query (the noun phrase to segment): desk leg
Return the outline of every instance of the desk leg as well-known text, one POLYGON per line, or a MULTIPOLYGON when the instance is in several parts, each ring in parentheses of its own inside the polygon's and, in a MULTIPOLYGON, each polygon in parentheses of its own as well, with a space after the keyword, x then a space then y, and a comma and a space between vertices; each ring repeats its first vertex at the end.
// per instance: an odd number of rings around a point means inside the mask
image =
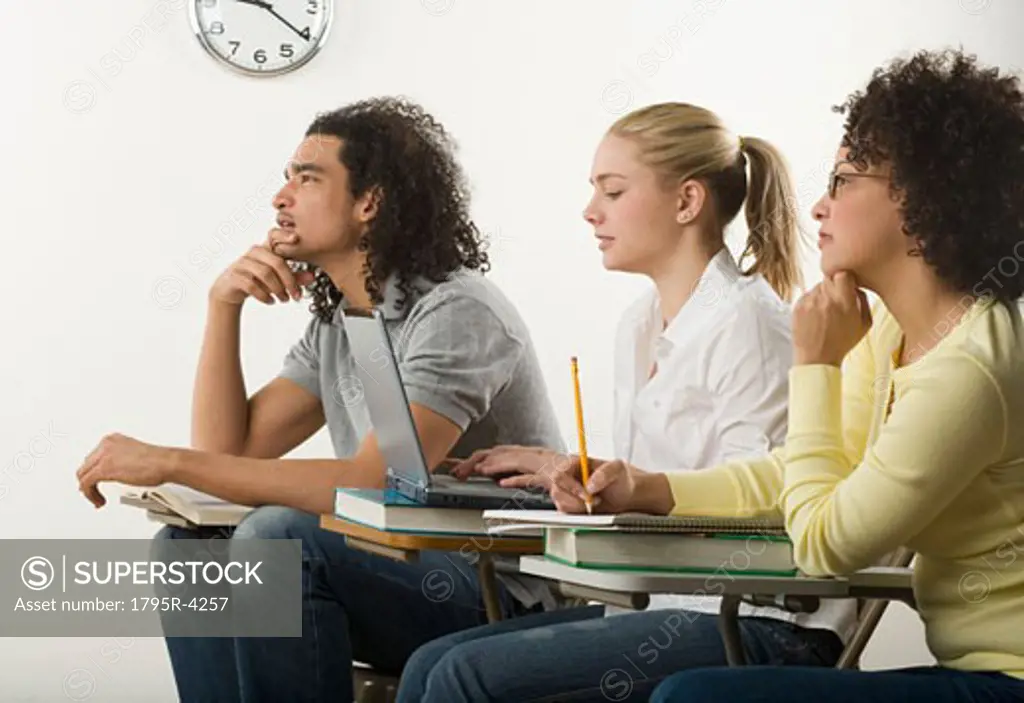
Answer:
POLYGON ((418 552, 412 550, 397 548, 379 544, 347 535, 345 535, 346 544, 351 547, 373 554, 386 557, 400 562, 411 563, 418 561, 418 552))
POLYGON ((499 622, 502 618, 494 565, 489 553, 481 552, 477 567, 481 586, 482 596, 487 616, 488 623, 499 622))
POLYGON ((718 623, 718 627, 725 649, 728 666, 740 666, 745 664, 745 658, 738 623, 738 613, 741 600, 741 595, 723 595, 721 602, 718 623))

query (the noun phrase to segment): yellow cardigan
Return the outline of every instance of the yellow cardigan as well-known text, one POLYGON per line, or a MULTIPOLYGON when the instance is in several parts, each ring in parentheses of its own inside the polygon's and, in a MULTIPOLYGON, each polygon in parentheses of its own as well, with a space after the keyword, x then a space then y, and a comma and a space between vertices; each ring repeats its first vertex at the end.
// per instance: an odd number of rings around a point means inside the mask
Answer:
POLYGON ((970 305, 957 327, 919 360, 897 369, 893 361, 903 336, 894 318, 879 305, 870 332, 847 357, 843 370, 827 365, 808 365, 791 368, 788 436, 785 445, 766 457, 730 463, 709 470, 668 474, 677 514, 742 517, 782 511, 801 569, 811 575, 842 575, 871 565, 902 544, 915 551, 914 589, 929 648, 941 665, 957 669, 1000 671, 1024 679, 1024 327, 1018 307, 982 300, 970 305))

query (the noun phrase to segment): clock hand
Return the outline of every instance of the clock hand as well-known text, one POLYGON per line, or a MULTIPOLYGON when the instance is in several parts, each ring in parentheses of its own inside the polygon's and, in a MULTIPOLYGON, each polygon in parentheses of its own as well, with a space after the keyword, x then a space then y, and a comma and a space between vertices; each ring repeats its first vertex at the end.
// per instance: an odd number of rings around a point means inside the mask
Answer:
POLYGON ((276 18, 305 40, 309 40, 308 28, 302 32, 276 11, 271 3, 264 0, 235 0, 242 4, 248 4, 256 6, 268 11, 276 18))
POLYGON ((266 9, 284 24, 301 37, 309 41, 308 28, 304 31, 301 31, 286 19, 276 12, 268 2, 266 5, 266 9))

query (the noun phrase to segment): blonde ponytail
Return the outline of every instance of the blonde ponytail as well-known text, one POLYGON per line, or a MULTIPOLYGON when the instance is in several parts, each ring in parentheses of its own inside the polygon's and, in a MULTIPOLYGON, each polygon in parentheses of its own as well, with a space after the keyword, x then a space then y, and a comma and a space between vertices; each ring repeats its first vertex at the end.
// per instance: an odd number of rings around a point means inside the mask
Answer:
POLYGON ((794 190, 788 168, 780 153, 764 140, 751 137, 737 138, 724 125, 717 115, 701 107, 683 103, 661 103, 641 108, 618 119, 609 130, 611 134, 632 140, 639 148, 641 160, 656 171, 671 185, 695 178, 703 181, 713 197, 719 223, 723 228, 735 218, 744 203, 749 235, 740 263, 749 255, 755 261, 743 274, 761 274, 783 300, 790 300, 801 281, 798 264, 799 229, 795 209, 794 190), (747 186, 746 161, 750 164, 750 182, 747 186))
POLYGON ((790 300, 796 288, 803 284, 798 262, 799 224, 795 208, 796 198, 788 167, 781 153, 767 141, 753 137, 743 137, 740 141, 742 150, 748 159, 750 176, 745 206, 745 213, 749 233, 742 258, 751 255, 755 261, 745 274, 761 274, 783 300, 790 300))

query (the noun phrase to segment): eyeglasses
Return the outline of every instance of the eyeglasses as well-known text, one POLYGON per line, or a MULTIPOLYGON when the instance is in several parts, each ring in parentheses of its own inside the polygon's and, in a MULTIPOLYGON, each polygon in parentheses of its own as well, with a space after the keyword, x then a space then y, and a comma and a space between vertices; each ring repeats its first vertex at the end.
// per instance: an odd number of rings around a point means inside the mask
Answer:
POLYGON ((835 170, 830 173, 828 185, 828 193, 830 198, 834 200, 838 191, 839 187, 844 182, 844 179, 855 178, 859 177, 866 178, 878 178, 887 179, 889 176, 878 174, 872 174, 853 172, 845 172, 841 173, 835 170))

